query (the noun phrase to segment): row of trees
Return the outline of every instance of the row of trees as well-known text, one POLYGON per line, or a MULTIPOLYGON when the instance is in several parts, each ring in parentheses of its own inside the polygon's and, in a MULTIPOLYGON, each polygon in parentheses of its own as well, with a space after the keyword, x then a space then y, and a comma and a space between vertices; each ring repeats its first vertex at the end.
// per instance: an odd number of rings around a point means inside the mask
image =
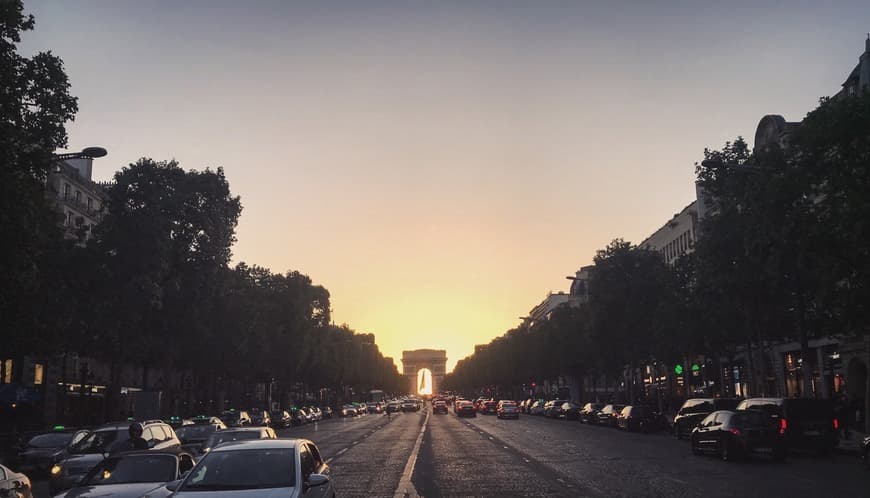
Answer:
POLYGON ((106 416, 115 415, 124 366, 141 367, 143 387, 171 389, 173 377, 184 376, 191 392, 214 398, 229 384, 267 383, 280 386, 301 385, 308 392, 327 387, 342 393, 350 386, 359 392, 374 387, 398 391, 403 384, 395 366, 380 353, 371 334, 358 334, 346 326, 331 325, 329 292, 298 271, 279 274, 243 263, 230 267, 231 251, 242 206, 239 197, 232 194, 223 170, 186 171, 176 162, 144 158, 116 173, 107 191, 102 220, 85 242, 64 239, 57 213, 45 198, 45 181, 55 161, 52 152, 67 145, 65 123, 73 119, 77 108, 60 60, 47 53, 24 59, 15 50, 21 32, 33 29, 34 19, 24 14, 20 1, 0 2, 0 149, 3 163, 0 173, 0 227, 3 241, 0 258, 0 318, 3 327, 2 358, 19 358, 26 355, 52 357, 76 353, 108 363, 106 416))
MULTIPOLYGON (((619 376, 625 367, 661 362, 674 365, 696 354, 732 358, 737 351, 752 351, 776 341, 793 340, 801 343, 801 358, 810 359, 809 339, 830 335, 867 336, 870 328, 870 95, 866 94, 825 100, 779 142, 752 151, 740 137, 719 150, 705 150, 705 158, 696 168, 697 182, 709 205, 693 252, 668 267, 659 255, 617 239, 596 254, 591 275, 589 304, 578 309, 558 309, 549 321, 511 330, 475 355, 460 361, 446 383, 456 389, 472 389, 487 385, 516 385, 561 374, 619 376)), ((765 363, 747 368, 751 393, 765 392, 765 363)), ((803 386, 811 385, 812 368, 802 368, 803 386)), ((870 400, 866 392, 850 392, 870 400)), ((749 362, 763 355, 749 354, 749 362)), ((805 386, 802 395, 813 396, 805 386)))

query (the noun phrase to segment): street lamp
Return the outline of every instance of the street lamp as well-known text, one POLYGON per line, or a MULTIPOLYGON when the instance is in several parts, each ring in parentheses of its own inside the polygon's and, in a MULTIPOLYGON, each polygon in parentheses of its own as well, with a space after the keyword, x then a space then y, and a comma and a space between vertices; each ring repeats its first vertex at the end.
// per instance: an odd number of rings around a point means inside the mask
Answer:
POLYGON ((104 147, 93 146, 91 147, 87 147, 78 152, 54 154, 54 157, 59 160, 76 159, 94 159, 103 157, 107 155, 107 151, 104 147))

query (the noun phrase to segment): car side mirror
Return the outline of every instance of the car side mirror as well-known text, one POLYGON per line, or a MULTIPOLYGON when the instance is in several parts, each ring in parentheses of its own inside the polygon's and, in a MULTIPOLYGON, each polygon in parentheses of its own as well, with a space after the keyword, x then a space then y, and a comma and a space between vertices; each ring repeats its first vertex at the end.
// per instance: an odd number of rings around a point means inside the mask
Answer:
POLYGON ((166 483, 165 486, 168 490, 173 492, 176 491, 180 484, 182 480, 183 479, 177 479, 177 480, 166 483))
POLYGON ((321 486, 326 484, 330 481, 329 477, 323 474, 311 474, 305 482, 306 489, 321 486))

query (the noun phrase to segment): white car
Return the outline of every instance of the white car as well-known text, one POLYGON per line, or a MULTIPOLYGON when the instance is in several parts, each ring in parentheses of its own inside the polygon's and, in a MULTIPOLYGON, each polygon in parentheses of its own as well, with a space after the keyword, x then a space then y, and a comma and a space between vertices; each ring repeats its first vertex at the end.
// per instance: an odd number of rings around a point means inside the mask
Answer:
POLYGON ((166 488, 174 493, 173 498, 216 498, 232 497, 255 498, 295 498, 303 496, 310 498, 335 498, 335 491, 329 476, 329 468, 323 460, 315 444, 306 439, 264 439, 232 442, 220 445, 203 457, 184 479, 167 484, 166 488))

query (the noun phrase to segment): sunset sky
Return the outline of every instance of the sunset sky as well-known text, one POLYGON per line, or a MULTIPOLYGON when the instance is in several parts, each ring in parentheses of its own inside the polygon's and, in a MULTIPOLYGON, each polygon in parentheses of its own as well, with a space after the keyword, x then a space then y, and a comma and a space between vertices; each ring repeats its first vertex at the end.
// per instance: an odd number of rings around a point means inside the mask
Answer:
POLYGON ((136 158, 177 159, 185 169, 222 166, 244 206, 233 258, 277 271, 299 270, 330 290, 335 321, 375 335, 382 352, 399 360, 402 350, 423 347, 447 349, 449 366, 513 326, 550 292, 569 289, 566 279, 615 236, 639 242, 694 199, 693 169, 703 150, 743 134, 751 140, 760 117, 773 113, 798 121, 824 96, 834 94, 857 61, 870 26, 870 2, 764 1, 730 2, 313 2, 113 1, 25 2, 25 9, 36 16, 36 32, 27 33, 20 48, 25 55, 48 48, 64 60, 81 109, 70 129, 70 149, 103 145, 110 155, 95 162, 95 176, 103 180, 136 158))

